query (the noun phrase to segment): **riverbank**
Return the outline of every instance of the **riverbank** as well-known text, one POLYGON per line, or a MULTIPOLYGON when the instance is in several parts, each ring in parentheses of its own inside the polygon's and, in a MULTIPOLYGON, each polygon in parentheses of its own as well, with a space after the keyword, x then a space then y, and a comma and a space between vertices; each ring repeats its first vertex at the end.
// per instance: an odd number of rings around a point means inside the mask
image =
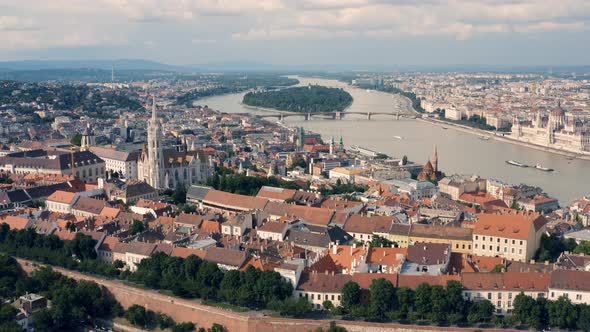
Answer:
POLYGON ((573 158, 584 160, 590 160, 590 155, 577 154, 573 152, 565 151, 521 141, 512 138, 506 135, 500 135, 496 133, 454 123, 431 118, 417 118, 416 120, 442 127, 448 127, 458 131, 478 136, 484 136, 495 140, 525 147, 537 150, 551 153, 573 158))

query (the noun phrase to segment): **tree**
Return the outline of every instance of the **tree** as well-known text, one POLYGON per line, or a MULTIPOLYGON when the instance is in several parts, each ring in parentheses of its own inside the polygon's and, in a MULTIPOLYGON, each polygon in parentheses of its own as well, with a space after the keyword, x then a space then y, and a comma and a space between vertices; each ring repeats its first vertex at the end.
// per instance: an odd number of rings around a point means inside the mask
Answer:
MULTIPOLYGON (((567 251, 575 251, 575 247, 577 249, 575 240, 571 239, 563 239, 559 237, 555 236, 548 236, 544 233, 541 238, 540 244, 539 248, 535 254, 535 259, 539 261, 550 261, 552 262, 556 260, 562 252, 567 251)), ((590 253, 590 250, 587 252, 590 253)))
POLYGON ((131 235, 135 235, 140 233, 144 231, 144 225, 142 221, 138 220, 133 220, 132 224, 129 230, 129 234, 131 235))
POLYGON ((342 299, 341 303, 343 307, 347 310, 356 305, 360 304, 360 293, 361 291, 359 285, 355 282, 352 281, 345 284, 342 289, 341 294, 342 292, 342 299))
POLYGON ((399 317, 402 319, 407 318, 408 314, 412 308, 414 300, 414 295, 413 290, 407 287, 403 287, 396 290, 396 302, 398 307, 399 317))
POLYGON ((462 291, 463 289, 461 283, 458 281, 452 280, 448 281, 445 289, 445 296, 447 303, 449 312, 461 315, 463 317, 465 310, 465 301, 462 295, 462 291))
POLYGON ((575 253, 590 255, 590 241, 582 241, 581 243, 577 245, 573 251, 575 253))
POLYGON ((548 322, 550 326, 555 326, 564 329, 575 329, 578 317, 578 313, 575 307, 570 300, 562 296, 561 296, 555 301, 547 301, 546 306, 548 317, 548 322))
POLYGON ((385 238, 381 236, 375 235, 374 235, 371 240, 369 244, 372 247, 389 247, 396 246, 396 243, 385 238))
POLYGON ((420 318, 423 319, 426 315, 430 313, 431 309, 431 292, 430 287, 427 283, 423 283, 418 286, 414 294, 414 298, 416 310, 420 318))
POLYGON ((71 253, 79 259, 95 259, 97 255, 95 250, 96 242, 91 236, 86 235, 82 233, 77 233, 72 241, 69 242, 69 248, 71 253))
POLYGON ((191 322, 183 322, 185 323, 180 323, 173 326, 172 327, 171 331, 174 332, 190 332, 195 330, 195 324, 191 322))
POLYGON ((323 301, 322 305, 324 309, 325 310, 330 311, 334 310, 334 306, 333 304, 330 300, 327 300, 323 301))
POLYGON ((82 135, 80 133, 76 133, 72 138, 70 142, 73 145, 77 146, 81 146, 82 135))
POLYGON ((449 312, 448 311, 447 301, 445 291, 443 287, 439 285, 435 285, 431 287, 431 293, 430 297, 431 303, 431 310, 428 316, 430 321, 434 323, 440 324, 446 321, 446 316, 449 312))
POLYGON ((513 316, 517 321, 525 324, 529 324, 531 320, 533 309, 536 305, 535 300, 521 292, 521 293, 517 295, 514 299, 513 306, 513 316))
POLYGON ((583 304, 585 305, 579 305, 578 316, 577 328, 583 331, 590 331, 590 306, 583 304))
POLYGON ((392 309, 393 305, 395 291, 393 286, 391 282, 383 278, 373 280, 369 288, 370 292, 370 296, 369 313, 372 318, 379 320, 383 320, 385 316, 385 313, 392 309))

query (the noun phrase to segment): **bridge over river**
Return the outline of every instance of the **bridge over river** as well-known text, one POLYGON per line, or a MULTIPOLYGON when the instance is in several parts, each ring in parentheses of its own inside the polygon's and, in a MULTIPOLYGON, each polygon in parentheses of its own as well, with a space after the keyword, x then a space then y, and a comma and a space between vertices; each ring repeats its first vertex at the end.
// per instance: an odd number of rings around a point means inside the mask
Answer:
POLYGON ((397 120, 401 118, 410 118, 414 119, 418 116, 415 113, 411 114, 404 112, 397 112, 393 113, 389 112, 363 112, 355 111, 347 112, 339 111, 337 112, 309 112, 307 113, 299 112, 280 113, 250 114, 259 118, 276 118, 281 121, 288 117, 303 117, 306 121, 310 120, 314 117, 322 118, 320 119, 324 120, 328 119, 337 120, 342 120, 345 116, 356 115, 360 115, 365 116, 366 120, 371 120, 373 116, 384 116, 393 118, 397 120))

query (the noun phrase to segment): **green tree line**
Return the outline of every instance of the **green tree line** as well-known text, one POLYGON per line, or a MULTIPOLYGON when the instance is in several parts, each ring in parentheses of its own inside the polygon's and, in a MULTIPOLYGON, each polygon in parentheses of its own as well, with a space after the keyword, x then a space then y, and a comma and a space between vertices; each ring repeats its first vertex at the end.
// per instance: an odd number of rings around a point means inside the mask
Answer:
POLYGON ((332 88, 321 86, 311 86, 307 87, 296 87, 272 91, 250 92, 245 95, 243 99, 244 104, 258 107, 271 108, 284 111, 312 113, 319 112, 338 112, 342 111, 352 103, 352 96, 347 92, 339 88, 332 88))

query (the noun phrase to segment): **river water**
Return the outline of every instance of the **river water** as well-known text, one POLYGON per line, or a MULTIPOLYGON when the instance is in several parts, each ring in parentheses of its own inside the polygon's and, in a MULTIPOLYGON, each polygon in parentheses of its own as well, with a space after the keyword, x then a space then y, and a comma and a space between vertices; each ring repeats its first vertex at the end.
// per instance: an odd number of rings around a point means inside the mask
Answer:
MULTIPOLYGON (((478 136, 455 130, 451 127, 445 130, 441 126, 410 119, 395 120, 394 117, 374 115, 371 121, 360 115, 350 115, 339 121, 316 119, 304 121, 302 117, 290 117, 285 119, 285 124, 291 126, 300 126, 321 134, 326 139, 333 136, 338 140, 342 135, 345 146, 356 145, 365 147, 397 157, 407 155, 409 159, 423 164, 432 156, 435 144, 438 148, 439 168, 447 174, 477 174, 483 177, 498 179, 513 184, 523 183, 541 187, 550 195, 559 199, 562 205, 569 204, 572 200, 590 194, 590 160, 568 160, 563 156, 495 140, 481 140, 478 136), (545 172, 530 168, 520 168, 506 164, 505 160, 514 160, 533 165, 539 163, 546 167, 554 168, 555 172, 545 172)), ((299 77, 300 85, 316 84, 334 87, 342 87, 354 97, 353 104, 346 110, 352 112, 395 112, 399 109, 407 109, 409 101, 402 97, 376 91, 369 91, 349 86, 344 83, 333 80, 299 77)), ((265 113, 244 107, 241 103, 244 93, 239 93, 211 97, 199 100, 197 104, 206 105, 216 110, 231 113, 265 113)))

